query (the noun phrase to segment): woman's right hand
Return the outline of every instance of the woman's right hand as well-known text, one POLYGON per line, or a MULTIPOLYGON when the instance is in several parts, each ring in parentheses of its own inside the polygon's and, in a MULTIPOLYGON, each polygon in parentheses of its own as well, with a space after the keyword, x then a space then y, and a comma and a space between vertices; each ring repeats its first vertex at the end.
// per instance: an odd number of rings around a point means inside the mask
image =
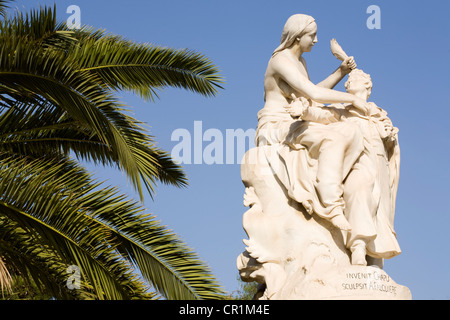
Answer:
POLYGON ((354 96, 354 98, 352 102, 353 106, 361 111, 366 115, 370 114, 369 113, 370 108, 366 100, 356 96, 354 96))

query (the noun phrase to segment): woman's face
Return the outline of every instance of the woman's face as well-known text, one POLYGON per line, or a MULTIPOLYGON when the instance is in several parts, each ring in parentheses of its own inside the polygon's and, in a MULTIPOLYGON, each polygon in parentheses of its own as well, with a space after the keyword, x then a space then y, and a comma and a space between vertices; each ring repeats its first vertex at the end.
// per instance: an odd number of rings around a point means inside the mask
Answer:
POLYGON ((317 43, 317 25, 314 21, 313 23, 307 27, 305 34, 300 38, 300 47, 303 53, 304 52, 310 52, 315 43, 317 43))

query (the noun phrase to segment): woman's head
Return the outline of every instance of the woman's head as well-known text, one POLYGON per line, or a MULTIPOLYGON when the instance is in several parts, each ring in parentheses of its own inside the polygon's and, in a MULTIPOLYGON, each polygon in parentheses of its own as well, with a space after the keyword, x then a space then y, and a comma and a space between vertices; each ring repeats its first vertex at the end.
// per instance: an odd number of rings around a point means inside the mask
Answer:
POLYGON ((297 37, 295 41, 299 41, 301 51, 304 52, 310 52, 312 48, 317 42, 317 25, 314 21, 305 28, 301 36, 297 37))
POLYGON ((317 41, 317 26, 314 18, 308 15, 302 14, 295 14, 288 18, 283 29, 280 46, 274 51, 274 54, 284 49, 289 48, 293 45, 295 41, 299 41, 302 48, 302 52, 306 52, 310 51, 312 47, 317 41))

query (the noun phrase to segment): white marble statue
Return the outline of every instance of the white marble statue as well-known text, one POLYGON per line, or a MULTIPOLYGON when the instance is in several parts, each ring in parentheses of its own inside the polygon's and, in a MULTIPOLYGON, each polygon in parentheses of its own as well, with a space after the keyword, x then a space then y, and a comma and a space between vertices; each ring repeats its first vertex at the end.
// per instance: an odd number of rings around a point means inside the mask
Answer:
MULTIPOLYGON (((316 85, 310 81, 303 53, 310 52, 317 40, 317 26, 312 16, 297 14, 288 19, 283 30, 280 46, 275 50, 269 62, 265 76, 265 106, 259 111, 255 148, 249 150, 242 161, 241 174, 246 190, 243 203, 251 208, 243 216, 243 225, 248 237, 246 251, 238 257, 238 267, 243 281, 258 281, 262 287, 259 299, 300 299, 360 296, 381 297, 376 288, 388 283, 355 283, 355 288, 365 288, 365 292, 341 291, 352 286, 342 280, 344 275, 352 274, 352 268, 381 268, 383 259, 394 257, 400 253, 393 225, 399 168, 399 152, 396 131, 384 110, 367 101, 372 89, 371 77, 357 68, 353 57, 348 57, 333 39, 331 52, 343 62, 328 78, 316 85), (348 74, 345 93, 331 89, 348 74)), ((408 298, 409 289, 394 284, 390 298, 408 298)))

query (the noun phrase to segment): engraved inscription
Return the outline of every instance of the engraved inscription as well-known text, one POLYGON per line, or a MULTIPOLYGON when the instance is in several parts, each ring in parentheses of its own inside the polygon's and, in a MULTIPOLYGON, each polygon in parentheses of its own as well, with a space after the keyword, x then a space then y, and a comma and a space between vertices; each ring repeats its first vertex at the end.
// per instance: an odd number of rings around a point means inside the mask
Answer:
POLYGON ((375 271, 371 272, 354 272, 346 273, 345 278, 346 279, 342 284, 342 290, 363 290, 376 291, 383 292, 395 295, 396 293, 396 286, 391 280, 389 276, 383 272, 375 271))

